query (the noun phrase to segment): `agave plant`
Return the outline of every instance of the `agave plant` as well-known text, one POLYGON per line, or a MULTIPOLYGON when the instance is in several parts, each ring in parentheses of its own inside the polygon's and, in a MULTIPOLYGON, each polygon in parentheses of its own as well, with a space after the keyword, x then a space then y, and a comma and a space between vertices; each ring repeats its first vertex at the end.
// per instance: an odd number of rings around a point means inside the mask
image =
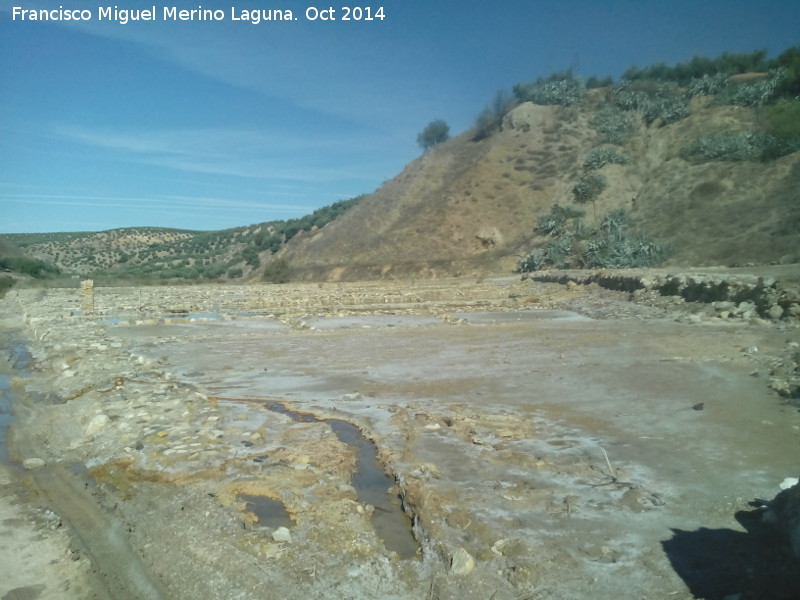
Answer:
POLYGON ((609 104, 600 109, 588 124, 600 135, 601 141, 610 144, 615 144, 620 147, 630 138, 633 133, 633 124, 626 114, 618 108, 609 104))
POLYGON ((616 164, 625 165, 631 162, 630 156, 612 147, 596 147, 591 150, 583 163, 585 168, 594 170, 599 169, 608 164, 616 164))
POLYGON ((540 248, 536 248, 531 251, 519 261, 517 267, 519 272, 531 272, 540 270, 547 266, 548 260, 544 249, 540 248))
POLYGON ((715 134, 701 137, 685 146, 682 151, 682 155, 686 158, 692 158, 703 161, 718 160, 740 161, 747 160, 759 160, 768 148, 774 146, 774 142, 769 135, 761 132, 747 131, 739 132, 723 131, 715 134))
POLYGON ((782 67, 774 70, 770 71, 768 78, 751 84, 741 84, 734 87, 719 100, 723 103, 749 107, 762 107, 774 99, 778 94, 788 79, 788 71, 782 67))
POLYGON ((531 102, 542 105, 558 105, 571 106, 581 101, 586 91, 584 80, 571 76, 567 76, 562 78, 549 80, 539 80, 533 83, 514 86, 514 92, 520 102, 531 102))
POLYGON ((543 233, 553 236, 558 236, 564 233, 567 227, 568 221, 572 220, 576 223, 580 222, 580 219, 585 215, 584 211, 567 207, 562 207, 557 203, 552 206, 548 212, 540 216, 538 222, 537 230, 543 233))
POLYGON ((576 201, 582 203, 592 201, 606 189, 607 185, 607 180, 603 175, 593 172, 589 172, 582 176, 573 188, 573 194, 576 201))
POLYGON ((713 75, 705 74, 701 77, 693 78, 689 83, 684 94, 689 98, 699 96, 715 96, 724 90, 728 83, 729 77, 727 73, 718 73, 713 75))

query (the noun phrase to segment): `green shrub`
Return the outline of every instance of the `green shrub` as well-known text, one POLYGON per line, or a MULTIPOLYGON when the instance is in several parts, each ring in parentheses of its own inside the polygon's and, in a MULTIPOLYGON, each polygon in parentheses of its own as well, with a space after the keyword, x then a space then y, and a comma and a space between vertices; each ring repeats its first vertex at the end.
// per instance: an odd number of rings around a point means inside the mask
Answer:
POLYGON ((8 291, 14 286, 15 280, 11 277, 6 276, 2 276, 0 279, 0 298, 3 298, 8 291))
POLYGON ((287 242, 297 234, 302 228, 299 219, 291 219, 286 221, 286 224, 284 230, 285 241, 287 242))
POLYGON ((729 78, 726 73, 718 73, 713 75, 705 74, 701 77, 692 79, 687 86, 685 94, 689 98, 697 96, 714 96, 722 92, 727 86, 729 78))
POLYGON ((572 190, 575 201, 581 203, 592 201, 602 193, 607 188, 607 181, 605 177, 598 173, 591 172, 583 174, 572 190))
POLYGON ((768 133, 776 139, 779 143, 784 145, 788 153, 800 150, 800 98, 793 99, 781 99, 776 103, 766 108, 765 115, 768 133))
POLYGON ((417 142, 424 151, 426 151, 436 145, 449 139, 449 127, 444 120, 439 119, 430 122, 417 137, 417 142))
POLYGON ((610 96, 612 103, 623 110, 640 112, 648 125, 660 119, 662 126, 681 120, 689 115, 687 99, 679 91, 676 85, 672 82, 662 83, 655 81, 624 82, 613 88, 610 96))
POLYGON ((481 112, 476 119, 474 129, 473 140, 478 141, 487 138, 501 127, 503 119, 513 105, 513 99, 509 97, 506 91, 500 90, 495 95, 492 101, 481 112))
POLYGON ((672 251, 669 243, 650 239, 646 234, 624 231, 607 235, 591 241, 587 244, 587 248, 582 256, 585 266, 589 268, 612 268, 616 269, 633 268, 648 268, 660 266, 672 251))
POLYGON ((564 236, 554 237, 549 240, 544 250, 545 257, 548 262, 557 268, 568 268, 570 265, 568 258, 572 252, 573 246, 573 237, 565 234, 564 236))
MULTIPOLYGON (((622 208, 611 211, 602 218, 600 226, 592 231, 585 231, 582 226, 581 215, 577 215, 570 218, 573 224, 572 231, 567 224, 549 231, 558 231, 548 241, 544 248, 534 248, 519 261, 517 266, 518 272, 531 272, 551 267, 562 268, 577 266, 592 268, 638 268, 653 267, 662 264, 672 250, 668 243, 651 239, 643 233, 633 231, 628 213, 622 208)), ((545 220, 544 215, 539 221, 545 220)))
POLYGON ((584 211, 567 207, 562 207, 556 203, 550 208, 549 212, 542 215, 538 218, 538 223, 537 230, 543 233, 553 236, 558 236, 564 234, 567 230, 570 221, 578 224, 585 214, 584 211))
POLYGON ((695 56, 689 61, 681 63, 671 67, 662 62, 645 68, 631 67, 623 73, 623 79, 630 81, 651 80, 675 82, 679 85, 689 85, 692 80, 726 73, 735 74, 749 72, 761 72, 769 69, 773 61, 766 61, 766 50, 758 50, 751 53, 724 53, 715 59, 711 59, 701 56, 695 56))
POLYGON ((688 144, 682 149, 681 154, 684 158, 702 162, 713 160, 739 161, 748 160, 759 160, 775 151, 779 145, 778 141, 773 137, 763 132, 748 131, 740 132, 723 131, 715 134, 700 137, 695 141, 688 144))
POLYGON ((631 224, 630 218, 627 212, 624 208, 618 208, 612 210, 604 216, 601 222, 601 229, 605 232, 611 234, 627 230, 631 224))
POLYGON ((211 264, 204 267, 201 274, 205 277, 209 279, 216 279, 220 277, 224 274, 226 269, 225 265, 221 264, 211 264))
POLYGON ((238 267, 234 268, 232 268, 228 270, 227 275, 228 278, 234 279, 242 277, 243 273, 242 269, 238 267))
POLYGON ((0 269, 4 269, 16 272, 36 278, 44 278, 60 274, 60 270, 57 266, 39 259, 35 259, 19 256, 13 256, 11 257, 0 257, 0 269))
POLYGON ((787 69, 781 68, 771 71, 766 79, 752 83, 745 83, 729 86, 717 99, 719 103, 748 107, 761 107, 776 99, 787 84, 788 74, 787 69))
POLYGON ((544 249, 540 248, 534 248, 519 261, 517 265, 517 271, 523 273, 539 271, 545 268, 549 265, 549 260, 544 249))
POLYGON ((598 111, 588 124, 600 134, 601 138, 601 142, 618 145, 624 145, 631 136, 634 130, 634 125, 623 111, 616 107, 611 105, 606 105, 598 111))
POLYGON ((595 170, 601 168, 607 164, 614 164, 625 165, 631 162, 630 156, 612 147, 596 147, 591 150, 584 162, 584 168, 595 170))
POLYGON ((241 256, 246 264, 253 268, 258 268, 260 265, 260 260, 258 254, 258 252, 254 246, 248 246, 242 251, 241 256))
POLYGON ((574 76, 570 70, 564 73, 551 75, 547 78, 540 78, 532 83, 515 85, 513 89, 514 94, 520 102, 531 102, 541 105, 556 105, 571 106, 580 102, 585 94, 586 86, 583 80, 574 76))
POLYGON ((594 89, 599 88, 610 87, 613 85, 613 81, 612 77, 608 76, 604 78, 599 78, 593 75, 587 79, 585 84, 587 89, 594 89))
POLYGON ((263 273, 262 279, 267 282, 279 284, 280 283, 288 283, 291 279, 291 270, 288 261, 283 258, 278 258, 267 264, 263 273))
POLYGON ((665 242, 651 240, 646 234, 630 231, 631 222, 628 213, 622 207, 611 211, 603 217, 599 232, 587 245, 582 257, 584 264, 590 268, 641 268, 654 267, 662 264, 670 252, 670 245, 665 242))

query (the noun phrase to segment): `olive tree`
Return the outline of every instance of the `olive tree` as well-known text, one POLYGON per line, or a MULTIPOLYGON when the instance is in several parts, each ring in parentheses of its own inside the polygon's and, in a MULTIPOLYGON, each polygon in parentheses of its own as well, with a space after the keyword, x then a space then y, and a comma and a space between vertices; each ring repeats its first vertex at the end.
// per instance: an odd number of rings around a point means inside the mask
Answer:
POLYGON ((444 120, 439 119, 431 121, 417 137, 417 142, 421 147, 425 151, 438 144, 445 141, 449 138, 449 127, 444 120))

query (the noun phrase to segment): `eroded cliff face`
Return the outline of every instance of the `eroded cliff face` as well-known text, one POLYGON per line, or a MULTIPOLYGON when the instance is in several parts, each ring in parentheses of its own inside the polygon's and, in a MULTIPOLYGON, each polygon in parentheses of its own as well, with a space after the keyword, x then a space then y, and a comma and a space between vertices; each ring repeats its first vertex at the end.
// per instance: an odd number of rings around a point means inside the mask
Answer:
POLYGON ((299 232, 282 246, 283 232, 269 248, 254 240, 275 226, 267 223, 218 232, 189 232, 148 228, 81 234, 58 234, 23 248, 29 255, 51 261, 68 273, 90 274, 124 272, 127 266, 141 266, 138 277, 259 280, 274 259, 287 261, 293 281, 388 279, 407 277, 479 276, 514 271, 520 258, 548 241, 538 221, 556 205, 584 211, 583 232, 597 231, 605 214, 623 208, 635 230, 672 245, 666 266, 724 266, 786 264, 800 260, 800 152, 769 160, 703 160, 687 157, 686 147, 703 137, 762 129, 763 117, 757 109, 716 104, 712 97, 694 97, 688 104, 689 116, 664 126, 658 119, 648 125, 638 112, 619 112, 627 124, 626 138, 614 146, 598 131, 597 118, 607 110, 602 90, 593 90, 581 107, 545 106, 524 102, 505 115, 498 130, 478 141, 471 131, 433 147, 378 189, 322 227, 299 232), (587 174, 602 176, 606 187, 596 196, 576 204, 574 187, 587 174), (623 157, 621 164, 586 161, 602 149, 623 157))
POLYGON ((695 98, 690 104, 690 117, 662 127, 657 121, 648 127, 631 112, 634 131, 628 142, 616 148, 630 157, 629 164, 607 164, 598 170, 609 184, 593 203, 575 205, 572 190, 585 168, 583 163, 591 150, 604 144, 590 124, 599 103, 584 109, 522 103, 505 116, 499 132, 475 142, 469 132, 433 148, 353 209, 323 229, 302 234, 291 241, 284 253, 297 277, 309 279, 475 274, 495 270, 513 270, 519 257, 541 241, 536 232, 538 218, 556 203, 586 210, 586 226, 593 227, 608 210, 626 208, 636 228, 653 237, 671 242, 674 249, 668 264, 684 266, 763 264, 794 261, 800 244, 800 153, 765 162, 688 161, 681 155, 684 147, 699 137, 723 130, 741 131, 755 125, 758 117, 754 109, 714 105, 709 98, 695 98))

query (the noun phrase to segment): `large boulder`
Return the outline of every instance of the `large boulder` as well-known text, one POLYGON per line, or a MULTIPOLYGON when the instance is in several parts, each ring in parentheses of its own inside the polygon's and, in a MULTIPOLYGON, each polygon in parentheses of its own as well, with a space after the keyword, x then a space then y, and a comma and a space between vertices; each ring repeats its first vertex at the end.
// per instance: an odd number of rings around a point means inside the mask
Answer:
POLYGON ((769 505, 765 519, 775 524, 781 531, 785 532, 788 537, 793 553, 796 559, 800 560, 800 483, 796 483, 780 492, 769 505))

